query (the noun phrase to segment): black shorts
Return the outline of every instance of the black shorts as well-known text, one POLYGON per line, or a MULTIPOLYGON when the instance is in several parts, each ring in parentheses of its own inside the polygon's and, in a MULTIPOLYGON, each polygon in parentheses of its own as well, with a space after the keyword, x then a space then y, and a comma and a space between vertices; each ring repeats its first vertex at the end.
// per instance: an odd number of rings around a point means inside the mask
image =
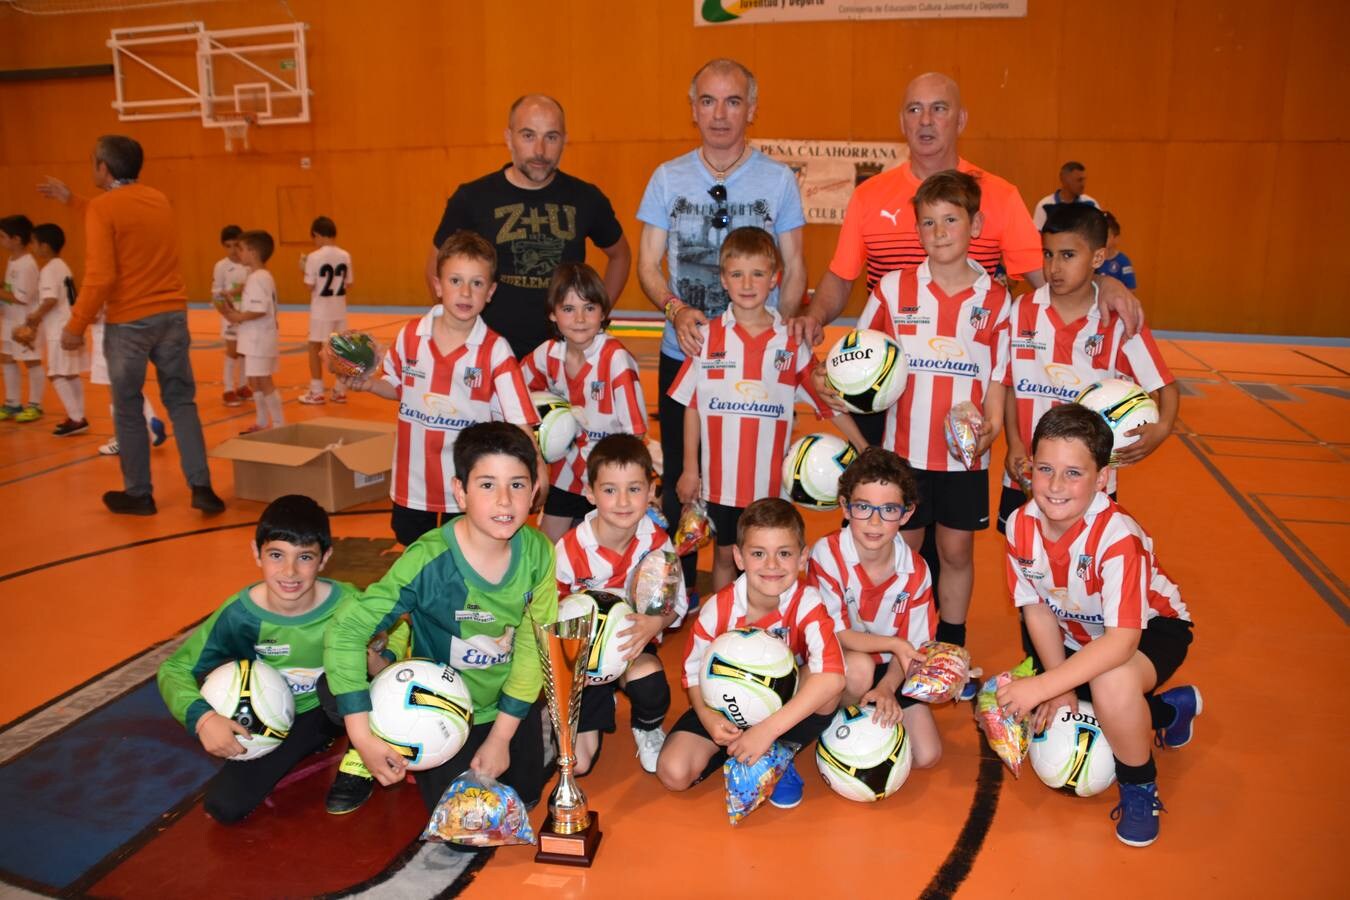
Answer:
MULTIPOLYGON (((616 730, 615 709, 619 678, 603 684, 587 684, 582 691, 580 709, 577 732, 598 731, 604 733, 612 733, 616 730)), ((643 648, 642 652, 659 657, 657 650, 659 645, 653 641, 643 648)))
POLYGON ((989 470, 945 472, 915 469, 914 474, 918 484, 919 502, 912 517, 905 525, 906 531, 919 530, 935 523, 952 529, 973 532, 987 529, 989 525, 989 470))
MULTIPOLYGON (((902 709, 921 703, 922 701, 902 695, 900 691, 903 686, 903 679, 900 685, 894 693, 899 705, 902 709)), ((876 688, 879 684, 881 680, 887 673, 889 666, 889 662, 884 663, 877 663, 875 667, 871 687, 876 688)))
MULTIPOLYGON (((999 533, 1006 533, 1006 523, 1009 516, 1015 511, 1030 501, 1022 490, 1018 488, 1011 488, 1003 484, 997 520, 997 529, 999 533)), ((1116 499, 1116 493, 1108 494, 1114 502, 1116 499)))
POLYGON ((707 502, 707 512, 715 530, 715 543, 718 548, 736 544, 737 527, 744 508, 733 507, 707 502))
POLYGON ((582 519, 595 508, 583 495, 563 490, 550 485, 543 510, 545 514, 576 520, 582 519))
POLYGON ((455 512, 431 512, 404 507, 395 503, 392 508, 391 517, 391 528, 398 542, 404 546, 409 546, 424 534, 435 529, 460 514, 455 512))
MULTIPOLYGON (((1137 649, 1154 667, 1157 677, 1154 688, 1145 694, 1152 694, 1172 677, 1185 659, 1193 639, 1193 623, 1174 618, 1155 617, 1141 633, 1137 649)), ((1074 690, 1079 699, 1091 701, 1090 684, 1082 684, 1074 690)), ((1032 649, 1030 654, 1038 672, 1044 670, 1037 653, 1032 649)), ((1064 650, 1067 658, 1073 655, 1076 651, 1066 646, 1064 650)))
MULTIPOLYGON (((780 740, 797 745, 800 748, 805 747, 817 739, 829 724, 833 716, 812 713, 781 735, 780 740)), ((670 729, 670 735, 679 732, 688 732, 712 741, 694 710, 690 708, 685 711, 670 729)), ((725 750, 718 746, 718 751, 709 763, 710 769, 714 764, 719 767, 727 758, 725 750)))

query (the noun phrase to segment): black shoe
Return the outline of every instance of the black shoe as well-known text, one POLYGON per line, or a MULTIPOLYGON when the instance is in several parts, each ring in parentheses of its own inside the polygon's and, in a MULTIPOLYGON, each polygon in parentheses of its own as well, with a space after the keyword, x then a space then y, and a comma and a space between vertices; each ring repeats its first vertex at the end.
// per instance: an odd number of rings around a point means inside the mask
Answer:
POLYGON ((192 486, 191 491, 192 495, 191 506, 207 515, 217 515, 225 510, 225 503, 217 496, 209 485, 202 486, 192 486))
POLYGON ((156 514, 157 510, 153 497, 149 495, 140 496, 132 495, 124 491, 109 491, 104 493, 102 498, 105 505, 112 513, 147 516, 156 514))
POLYGON ((358 809, 369 799, 373 792, 374 779, 339 771, 326 797, 326 809, 328 813, 336 815, 348 814, 358 809))
POLYGON ((67 418, 53 430, 53 434, 57 436, 69 436, 85 432, 89 430, 89 423, 84 419, 77 421, 67 418))

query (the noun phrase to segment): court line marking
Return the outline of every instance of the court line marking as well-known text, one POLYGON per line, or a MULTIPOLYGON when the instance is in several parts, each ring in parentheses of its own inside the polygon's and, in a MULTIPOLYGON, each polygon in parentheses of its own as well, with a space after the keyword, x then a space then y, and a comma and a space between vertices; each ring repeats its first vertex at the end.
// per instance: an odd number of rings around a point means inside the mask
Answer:
MULTIPOLYGON (((1261 510, 1283 534, 1286 540, 1293 544, 1345 598, 1350 598, 1350 589, 1331 568, 1324 563, 1318 554, 1314 552, 1289 528, 1285 520, 1271 510, 1258 492, 1250 495, 1253 504, 1261 510)), ((1350 523, 1328 523, 1332 524, 1350 524, 1350 523)))
POLYGON ((967 816, 953 848, 920 894, 920 900, 947 900, 955 894, 971 871, 994 821, 1004 778, 1004 764, 988 746, 977 724, 971 723, 976 731, 980 749, 979 766, 975 790, 967 816))
POLYGON ((1302 350, 1294 350, 1293 352, 1298 355, 1303 356, 1313 361, 1329 368, 1343 375, 1350 376, 1350 372, 1340 367, 1319 358, 1302 350))

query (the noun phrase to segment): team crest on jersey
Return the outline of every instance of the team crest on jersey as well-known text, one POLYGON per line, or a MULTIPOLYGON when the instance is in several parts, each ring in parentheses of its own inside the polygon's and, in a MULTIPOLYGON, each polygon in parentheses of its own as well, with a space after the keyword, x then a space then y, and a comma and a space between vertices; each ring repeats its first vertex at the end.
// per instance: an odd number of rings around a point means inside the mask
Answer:
POLYGON ((905 609, 910 598, 910 592, 901 590, 897 595, 892 605, 892 612, 898 613, 905 609))
POLYGON ((1094 560, 1094 556, 1090 554, 1081 554, 1078 558, 1076 569, 1076 575, 1081 580, 1087 580, 1094 560))
POLYGON ((605 382, 601 380, 591 381, 589 387, 589 393, 591 401, 598 401, 603 398, 605 389, 605 382))
POLYGON ((991 313, 991 309, 980 306, 974 306, 971 311, 969 320, 972 328, 978 331, 984 328, 988 325, 991 313))
POLYGON ((792 358, 791 352, 784 350, 776 350, 774 357, 774 366, 777 371, 785 371, 791 366, 792 358))
POLYGON ((481 368, 477 367, 466 367, 464 371, 463 380, 464 385, 468 388, 473 389, 481 387, 483 380, 483 376, 481 368))
POLYGON ((1096 333, 1087 338, 1084 345, 1084 351, 1089 356, 1098 356, 1104 347, 1104 335, 1100 333, 1096 333))

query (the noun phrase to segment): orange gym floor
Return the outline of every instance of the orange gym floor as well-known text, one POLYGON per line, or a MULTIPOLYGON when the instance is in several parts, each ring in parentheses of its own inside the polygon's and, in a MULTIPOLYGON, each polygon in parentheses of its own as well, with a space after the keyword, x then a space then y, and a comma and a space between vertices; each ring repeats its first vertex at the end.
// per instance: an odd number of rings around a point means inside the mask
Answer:
MULTIPOLYGON (((65 875, 19 877, 0 864, 0 896, 43 894, 137 897, 434 896, 461 889, 465 897, 824 897, 873 896, 1313 897, 1344 896, 1347 790, 1339 781, 1350 733, 1345 664, 1350 657, 1350 345, 1161 339, 1162 352, 1184 388, 1178 433, 1144 463, 1121 474, 1121 501, 1150 531, 1196 620, 1196 640, 1178 678, 1201 687, 1205 703, 1194 741, 1182 751, 1158 753, 1160 792, 1167 806, 1159 843, 1139 851, 1116 842, 1108 816, 1116 791, 1085 800, 1055 794, 1028 773, 1019 782, 986 758, 967 705, 936 709, 945 755, 936 770, 914 772, 898 794, 879 805, 855 805, 830 793, 802 756, 807 799, 791 812, 764 807, 735 829, 726 824, 720 775, 682 795, 670 795, 638 768, 623 708, 595 773, 581 782, 605 829, 594 869, 578 870, 534 864, 529 848, 507 848, 472 860, 420 855, 422 883, 413 885, 398 870, 414 854, 423 814, 414 788, 380 791, 369 807, 342 819, 315 814, 337 761, 331 754, 296 773, 249 820, 229 830, 208 821, 197 802, 203 777, 185 775, 160 802, 140 787, 165 761, 134 749, 135 734, 81 745, 66 771, 121 767, 105 774, 117 790, 75 797, 49 769, 19 777, 111 703, 144 683, 172 641, 257 573, 247 548, 261 504, 233 500, 231 463, 212 460, 213 482, 230 509, 209 520, 189 508, 173 440, 153 453, 158 516, 136 519, 107 514, 98 496, 121 485, 116 461, 95 451, 111 434, 106 387, 87 389, 91 432, 63 440, 49 434, 62 415, 49 389, 46 418, 35 424, 0 423, 0 539, 0 628, 6 649, 0 661, 0 761, 27 800, 23 811, 56 837, 29 853, 57 855, 61 842, 96 841, 81 829, 118 818, 118 803, 150 811, 149 823, 65 875)), ((1002 540, 992 531, 977 537, 977 573, 969 642, 976 663, 993 672, 1018 661, 1016 617, 1005 595, 1002 540)), ((253 422, 252 408, 224 408, 220 398, 221 347, 214 313, 192 311, 200 414, 210 448, 253 422)), ((295 402, 307 382, 303 313, 286 312, 280 380, 289 421, 325 415, 392 420, 394 405, 365 394, 343 407, 304 407, 295 402)), ((389 535, 384 503, 335 517, 335 573, 378 570, 389 535)), ((656 341, 624 338, 642 362, 649 406, 655 411, 656 341)), ((408 314, 361 313, 352 322, 386 341, 408 314)), ((684 634, 670 636, 664 657, 674 685, 684 634)), ((807 515, 813 539, 838 525, 836 512, 807 515)), ((146 701, 147 728, 169 720, 146 701)), ((668 725, 685 705, 678 689, 668 725)), ((818 427, 804 414, 800 432, 818 427)))

